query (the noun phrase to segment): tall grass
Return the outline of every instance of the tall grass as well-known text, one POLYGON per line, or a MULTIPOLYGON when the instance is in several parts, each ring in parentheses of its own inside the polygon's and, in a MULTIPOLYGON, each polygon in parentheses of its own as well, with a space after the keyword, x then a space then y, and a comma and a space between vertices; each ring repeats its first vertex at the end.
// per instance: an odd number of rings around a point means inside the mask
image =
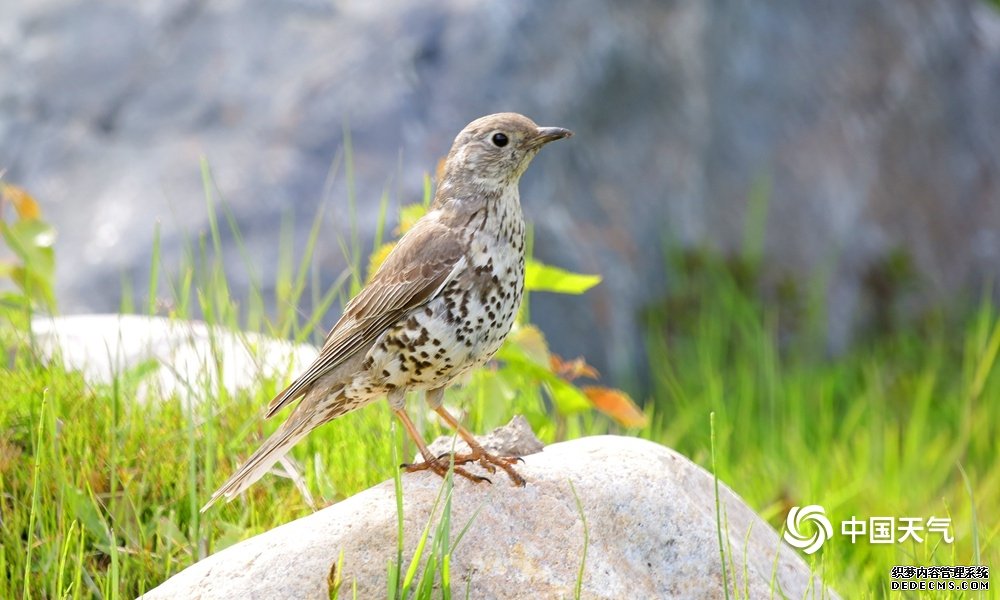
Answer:
MULTIPOLYGON (((862 337, 853 348, 838 356, 828 355, 820 339, 789 332, 788 322, 801 318, 788 305, 765 300, 730 261, 702 257, 681 276, 680 290, 697 290, 699 302, 666 303, 672 309, 651 314, 648 333, 653 380, 653 424, 641 434, 675 448, 703 465, 714 464, 716 473, 780 531, 788 511, 794 505, 821 504, 834 525, 835 534, 812 559, 815 568, 822 564, 826 581, 846 597, 882 597, 892 565, 995 564, 999 561, 1000 462, 997 458, 997 434, 1000 429, 1000 378, 997 358, 1000 341, 1000 312, 987 298, 962 319, 934 315, 887 333, 862 337), (940 535, 926 533, 924 543, 870 544, 866 536, 855 543, 840 534, 840 521, 884 516, 952 519, 953 544, 943 543, 940 535), (714 411, 715 447, 706 445, 708 415, 714 411)), ((814 325, 798 323, 798 331, 815 331, 814 325)))

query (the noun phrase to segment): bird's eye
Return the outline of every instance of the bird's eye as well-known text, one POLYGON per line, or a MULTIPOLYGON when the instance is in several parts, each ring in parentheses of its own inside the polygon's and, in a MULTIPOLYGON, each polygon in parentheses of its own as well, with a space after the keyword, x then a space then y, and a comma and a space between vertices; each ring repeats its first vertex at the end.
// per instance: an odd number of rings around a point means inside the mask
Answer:
POLYGON ((493 135, 491 139, 494 145, 498 147, 502 147, 506 146, 509 142, 508 138, 505 134, 497 132, 493 135))

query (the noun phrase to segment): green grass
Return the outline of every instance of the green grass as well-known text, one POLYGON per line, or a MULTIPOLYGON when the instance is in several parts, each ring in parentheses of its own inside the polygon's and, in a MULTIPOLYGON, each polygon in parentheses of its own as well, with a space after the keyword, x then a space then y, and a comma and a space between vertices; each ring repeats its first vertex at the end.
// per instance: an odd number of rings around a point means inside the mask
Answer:
MULTIPOLYGON (((823 565, 823 579, 847 597, 882 596, 892 564, 999 564, 997 510, 1000 505, 1000 465, 997 461, 1000 385, 995 359, 1000 322, 996 308, 986 303, 964 324, 897 333, 835 359, 781 349, 764 310, 749 298, 715 295, 723 300, 690 323, 694 336, 661 337, 653 353, 657 386, 651 400, 653 423, 640 435, 676 448, 708 468, 712 462, 708 414, 715 411, 717 473, 779 530, 790 505, 822 504, 835 524, 852 516, 952 516, 955 544, 926 543, 876 546, 835 535, 813 560, 823 565)), ((121 385, 92 387, 56 366, 44 367, 22 352, 0 375, 0 493, 2 503, 0 597, 132 597, 213 551, 311 512, 289 481, 268 476, 241 500, 200 515, 196 510, 214 487, 276 423, 260 421, 260 408, 278 388, 271 382, 248 394, 223 399, 192 414, 178 398, 143 404, 128 401, 133 391, 123 376, 121 385)), ((392 417, 383 402, 348 415, 302 442, 294 453, 304 468, 307 485, 325 505, 394 476, 399 451, 385 434, 392 417)), ((471 428, 483 432, 517 411, 546 419, 533 396, 518 396, 492 417, 476 399, 481 387, 468 400, 471 428)), ((581 424, 574 435, 616 430, 608 421, 597 416, 581 424)), ((552 442, 554 427, 537 427, 552 442)))
POLYGON ((655 379, 653 424, 642 435, 676 448, 703 465, 716 464, 718 475, 780 531, 790 506, 820 503, 834 525, 835 535, 810 560, 826 581, 846 597, 883 597, 892 565, 999 565, 1000 468, 997 435, 1000 430, 1000 312, 985 300, 965 320, 932 316, 917 324, 864 340, 843 355, 832 357, 807 336, 784 336, 782 304, 766 304, 747 290, 738 270, 714 266, 698 270, 697 279, 682 283, 700 291, 701 303, 695 310, 681 311, 680 322, 660 313, 650 322, 651 360, 655 379), (840 520, 880 517, 952 517, 953 544, 942 543, 939 535, 927 534, 924 542, 873 546, 861 538, 854 544, 840 534, 840 520), (715 411, 715 456, 707 444, 710 411, 715 411))
MULTIPOLYGON (((663 309, 651 311, 647 331, 653 386, 646 403, 652 422, 637 434, 675 448, 715 473, 779 530, 791 505, 823 504, 838 533, 810 560, 824 581, 848 598, 884 597, 891 565, 984 564, 999 569, 1000 487, 997 434, 1000 429, 1000 313, 986 300, 962 319, 932 318, 865 339, 841 355, 829 357, 815 334, 824 310, 815 302, 798 311, 762 298, 744 270, 709 260, 688 271, 663 309), (951 516, 955 542, 890 545, 852 544, 839 534, 839 522, 853 516, 951 516)), ((142 372, 122 373, 111 386, 93 386, 56 364, 41 365, 19 329, 0 326, 0 341, 9 351, 0 373, 0 598, 132 598, 214 551, 312 511, 288 479, 269 476, 250 489, 244 499, 198 513, 211 492, 279 421, 261 421, 261 409, 284 382, 264 381, 252 391, 231 396, 223 388, 206 390, 211 400, 194 408, 174 397, 141 404, 132 401, 142 372)), ((287 234, 279 251, 282 265, 270 311, 234 221, 211 192, 207 198, 213 218, 210 234, 188 242, 189 253, 178 267, 154 251, 153 271, 161 273, 136 305, 178 316, 198 314, 211 322, 299 340, 322 340, 321 314, 364 281, 356 238, 343 246, 352 266, 331 289, 319 289, 313 259, 324 222, 321 214, 296 258, 287 234), (220 232, 225 225, 241 249, 243 265, 222 265, 220 232), (256 288, 242 303, 231 295, 227 280, 242 267, 256 288), (297 307, 308 297, 316 311, 301 315, 297 307), (214 219, 219 204, 225 220, 214 219)), ((328 424, 294 448, 308 488, 322 506, 398 475, 399 457, 413 455, 383 401, 328 424)), ((535 371, 479 372, 467 389, 450 391, 446 401, 468 408, 467 426, 480 433, 505 422, 515 413, 525 414, 543 441, 622 430, 609 419, 593 412, 563 414, 540 389, 535 371)), ((391 596, 404 597, 406 589, 427 591, 434 580, 409 568, 413 561, 399 550, 396 563, 388 566, 391 596)), ((426 550, 439 584, 450 590, 448 567, 459 540, 436 535, 426 550)), ((451 488, 443 487, 441 520, 428 524, 428 532, 447 525, 451 488)), ((444 433, 418 409, 413 412, 429 436, 444 433)), ((350 597, 351 582, 337 573, 338 597, 350 597)), ((214 190, 206 168, 206 189, 214 190)))

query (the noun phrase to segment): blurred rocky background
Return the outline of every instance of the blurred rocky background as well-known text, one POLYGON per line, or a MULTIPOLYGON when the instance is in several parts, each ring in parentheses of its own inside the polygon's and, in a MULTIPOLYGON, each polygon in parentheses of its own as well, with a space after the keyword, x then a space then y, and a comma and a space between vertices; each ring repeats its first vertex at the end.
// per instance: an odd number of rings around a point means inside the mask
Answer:
MULTIPOLYGON (((986 288, 995 295, 1000 266, 1000 13, 995 5, 965 0, 913 0, 576 2, 436 0, 384 1, 250 0, 0 0, 0 167, 6 180, 31 190, 59 229, 57 291, 62 313, 119 309, 123 274, 143 290, 149 271, 155 224, 160 222, 163 260, 169 267, 207 226, 208 213, 198 161, 205 156, 223 201, 233 213, 265 287, 275 280, 281 220, 291 217, 302 241, 321 203, 326 205, 319 260, 321 278, 331 283, 346 267, 338 237, 349 234, 348 191, 354 189, 360 235, 372 235, 384 191, 393 206, 420 200, 423 174, 431 173, 461 127, 483 113, 522 111, 542 124, 570 127, 578 135, 539 157, 522 183, 523 208, 534 225, 536 257, 553 265, 604 275, 603 284, 583 297, 534 295, 531 313, 563 356, 581 355, 619 379, 642 371, 643 314, 661 305, 675 283, 675 249, 758 255, 762 280, 819 287, 826 305, 825 336, 834 351, 891 310, 972 301, 986 288), (345 134, 350 130, 353 183, 344 175, 345 134), (902 299, 892 290, 897 279, 912 281, 902 299)), ((224 236, 229 264, 244 264, 231 236, 224 236)))

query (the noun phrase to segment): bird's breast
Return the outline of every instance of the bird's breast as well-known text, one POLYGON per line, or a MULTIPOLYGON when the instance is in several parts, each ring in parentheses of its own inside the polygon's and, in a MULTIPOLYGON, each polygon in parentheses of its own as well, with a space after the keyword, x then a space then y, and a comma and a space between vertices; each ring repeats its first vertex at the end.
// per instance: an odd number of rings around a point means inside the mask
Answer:
POLYGON ((524 279, 523 243, 497 241, 495 236, 477 234, 471 237, 467 257, 467 267, 445 286, 437 296, 387 332, 372 349, 372 372, 377 378, 396 387, 415 389, 430 389, 446 385, 487 362, 499 349, 515 321, 523 293, 524 279))
POLYGON ((485 363, 497 352, 514 324, 523 296, 525 270, 524 243, 525 228, 516 195, 466 217, 460 234, 466 250, 465 267, 426 304, 414 310, 377 340, 372 350, 369 375, 383 385, 413 389, 431 389, 447 385, 485 363))

